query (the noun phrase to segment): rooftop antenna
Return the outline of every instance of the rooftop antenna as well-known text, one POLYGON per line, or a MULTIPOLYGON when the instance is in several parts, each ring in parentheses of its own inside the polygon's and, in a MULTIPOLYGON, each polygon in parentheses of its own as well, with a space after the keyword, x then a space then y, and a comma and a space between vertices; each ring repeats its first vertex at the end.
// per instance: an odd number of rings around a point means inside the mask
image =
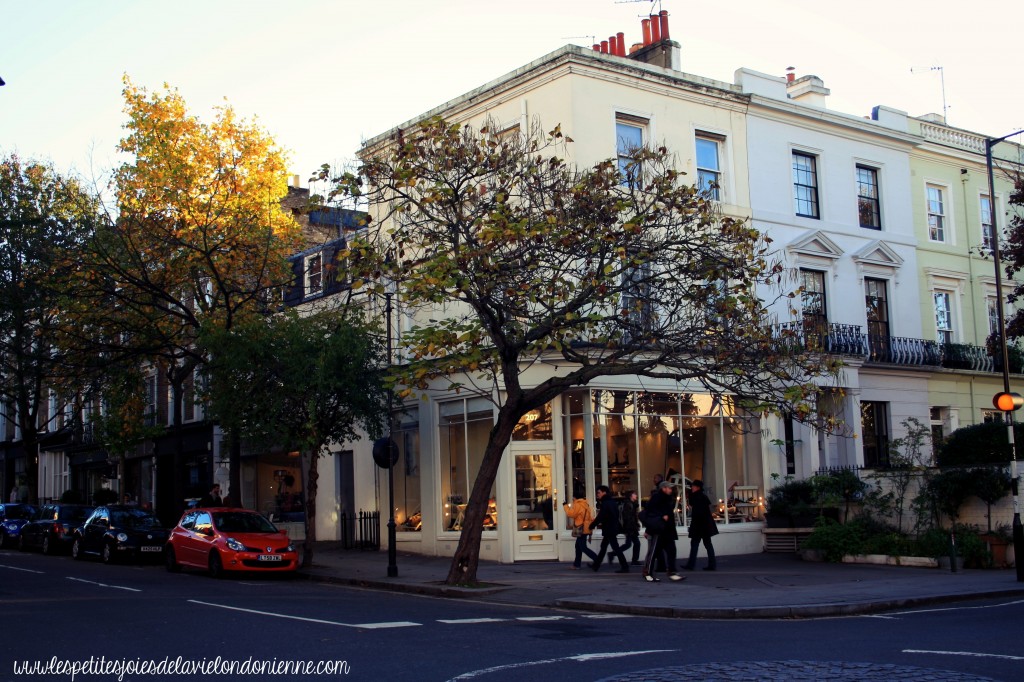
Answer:
POLYGON ((655 7, 659 12, 662 8, 662 0, 614 0, 614 4, 633 4, 641 2, 650 2, 652 7, 652 8, 649 14, 655 14, 655 7))
POLYGON ((591 42, 588 45, 596 43, 597 39, 596 35, 580 35, 578 36, 566 36, 559 38, 562 40, 578 40, 587 39, 591 42))
POLYGON ((944 70, 943 66, 933 66, 929 67, 923 67, 911 68, 911 73, 918 73, 926 71, 938 71, 940 76, 940 80, 942 96, 943 110, 943 118, 946 124, 949 125, 948 116, 948 108, 946 100, 944 81, 944 70))

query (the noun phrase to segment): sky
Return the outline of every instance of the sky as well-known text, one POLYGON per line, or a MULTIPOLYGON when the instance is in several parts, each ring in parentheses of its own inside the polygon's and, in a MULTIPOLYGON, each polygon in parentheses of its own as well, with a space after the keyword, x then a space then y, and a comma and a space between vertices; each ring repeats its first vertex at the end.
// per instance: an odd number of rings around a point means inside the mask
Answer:
POLYGON ((879 103, 918 115, 946 110, 950 125, 997 137, 1024 128, 1024 53, 1020 45, 1023 12, 1019 0, 931 0, 860 0, 854 3, 811 0, 665 0, 661 2, 617 0, 396 0, 375 3, 353 0, 0 0, 0 134, 0 153, 52 162, 58 169, 101 181, 122 159, 115 150, 123 131, 122 76, 152 91, 166 83, 179 90, 193 114, 212 122, 216 105, 230 104, 243 118, 255 118, 289 154, 291 172, 306 180, 323 162, 339 166, 353 159, 361 142, 569 43, 588 46, 622 30, 628 44, 641 41, 641 17, 663 8, 670 13, 670 36, 681 44, 682 71, 730 83, 740 66, 780 76, 792 65, 797 76, 817 74, 831 90, 827 108, 864 117, 879 103))

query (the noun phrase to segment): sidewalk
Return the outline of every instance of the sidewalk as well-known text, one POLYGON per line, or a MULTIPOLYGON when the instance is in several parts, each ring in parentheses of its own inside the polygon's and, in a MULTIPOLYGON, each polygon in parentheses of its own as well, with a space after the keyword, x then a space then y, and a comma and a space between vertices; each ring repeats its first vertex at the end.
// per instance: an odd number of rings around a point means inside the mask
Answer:
POLYGON ((635 566, 628 575, 616 574, 608 563, 596 574, 585 566, 580 571, 569 570, 569 563, 546 562, 503 564, 482 560, 478 572, 480 588, 454 588, 444 585, 451 559, 399 553, 396 562, 398 577, 387 578, 388 556, 386 551, 342 550, 335 542, 317 544, 313 566, 298 573, 307 579, 445 597, 471 599, 500 603, 557 607, 587 611, 684 618, 754 618, 815 617, 869 613, 892 609, 985 597, 1024 595, 1024 583, 1017 582, 1015 570, 936 569, 870 565, 804 562, 794 553, 767 553, 719 557, 718 570, 685 572, 686 581, 646 583, 635 566))

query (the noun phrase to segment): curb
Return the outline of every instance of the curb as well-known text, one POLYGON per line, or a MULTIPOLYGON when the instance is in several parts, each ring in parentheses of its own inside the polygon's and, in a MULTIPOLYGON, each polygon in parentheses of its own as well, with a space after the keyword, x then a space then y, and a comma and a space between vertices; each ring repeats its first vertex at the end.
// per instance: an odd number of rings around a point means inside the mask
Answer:
POLYGON ((471 599, 475 597, 491 596, 508 590, 512 587, 493 583, 483 587, 475 588, 454 587, 442 584, 392 582, 384 580, 359 578, 348 578, 307 572, 300 570, 295 573, 297 578, 330 584, 339 584, 364 588, 423 595, 460 599, 471 599))

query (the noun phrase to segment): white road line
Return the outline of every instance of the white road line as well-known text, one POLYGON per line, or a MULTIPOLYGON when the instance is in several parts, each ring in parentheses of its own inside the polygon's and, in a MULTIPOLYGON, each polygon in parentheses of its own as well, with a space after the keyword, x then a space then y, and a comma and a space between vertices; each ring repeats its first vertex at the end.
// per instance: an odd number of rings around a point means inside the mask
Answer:
POLYGON ((142 592, 142 590, 123 586, 105 584, 103 583, 72 577, 67 577, 68 580, 96 585, 101 587, 136 592, 142 592))
POLYGON ((538 621, 549 621, 572 620, 572 616, 552 615, 550 616, 517 617, 516 620, 529 622, 538 621))
POLYGON ((6 565, 0 565, 0 568, 4 568, 12 570, 20 571, 38 574, 44 574, 44 572, 42 571, 35 570, 17 567, 6 565))
POLYGON ((1018 661, 1024 661, 1024 656, 1018 656, 973 652, 951 651, 937 651, 926 650, 906 649, 901 653, 908 653, 929 654, 973 657, 994 658, 1018 661))
POLYGON ((1024 600, 1017 600, 1013 601, 979 606, 956 606, 943 608, 912 610, 897 612, 890 612, 889 617, 904 615, 910 615, 926 613, 934 613, 951 611, 991 609, 1024 604, 1024 600))
POLYGON ((675 650, 648 650, 644 651, 631 651, 596 653, 524 662, 493 667, 465 673, 451 679, 454 680, 464 680, 491 674, 502 671, 569 661, 587 662, 588 661, 618 658, 656 653, 667 653, 675 650))
POLYGON ((422 624, 409 621, 354 624, 335 621, 290 615, 213 603, 196 600, 186 600, 190 603, 253 614, 307 622, 346 627, 366 629, 377 629, 418 626, 422 624))
POLYGON ((508 619, 498 618, 489 618, 483 617, 481 618, 449 619, 439 619, 437 622, 448 624, 477 624, 481 623, 504 622, 508 619))
POLYGON ((631 618, 636 617, 628 614, 608 613, 602 613, 600 614, 589 614, 580 616, 581 618, 592 619, 608 619, 631 618))

